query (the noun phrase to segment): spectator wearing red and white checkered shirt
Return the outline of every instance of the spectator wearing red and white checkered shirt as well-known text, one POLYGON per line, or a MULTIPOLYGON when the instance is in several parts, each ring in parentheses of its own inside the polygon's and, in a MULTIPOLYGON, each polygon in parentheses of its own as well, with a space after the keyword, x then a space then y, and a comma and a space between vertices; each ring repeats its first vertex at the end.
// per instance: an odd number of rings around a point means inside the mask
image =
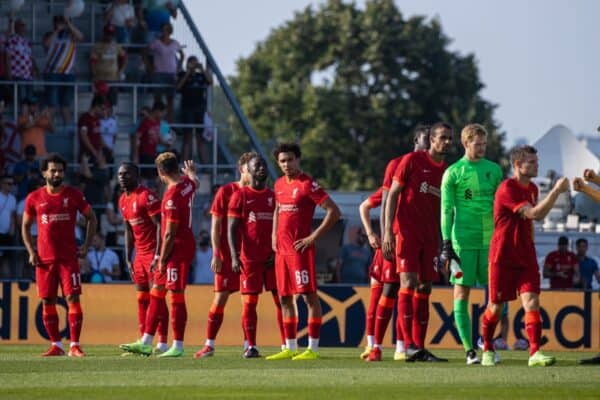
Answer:
MULTIPOLYGON (((8 37, 6 41, 6 55, 8 59, 8 68, 6 72, 9 80, 22 81, 32 81, 37 70, 35 63, 31 46, 29 41, 26 37, 27 28, 25 24, 21 19, 17 19, 12 28, 12 32, 8 37)), ((19 100, 32 97, 33 89, 32 85, 19 85, 19 100)))

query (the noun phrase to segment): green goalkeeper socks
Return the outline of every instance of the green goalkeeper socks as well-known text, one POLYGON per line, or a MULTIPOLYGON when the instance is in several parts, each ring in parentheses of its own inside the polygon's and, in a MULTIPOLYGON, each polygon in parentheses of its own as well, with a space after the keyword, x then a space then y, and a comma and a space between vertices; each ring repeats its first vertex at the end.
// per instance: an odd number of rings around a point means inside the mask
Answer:
POLYGON ((468 301, 464 300, 454 299, 454 317, 457 328, 462 342, 465 350, 466 351, 473 349, 472 334, 472 328, 471 321, 468 310, 468 301))

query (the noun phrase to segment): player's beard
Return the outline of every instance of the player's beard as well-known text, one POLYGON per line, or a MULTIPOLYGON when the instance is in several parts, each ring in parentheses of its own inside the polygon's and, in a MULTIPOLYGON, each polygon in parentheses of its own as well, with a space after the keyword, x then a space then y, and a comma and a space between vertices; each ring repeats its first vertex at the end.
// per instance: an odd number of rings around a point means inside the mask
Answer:
POLYGON ((61 178, 48 178, 46 181, 49 185, 55 188, 61 186, 63 182, 63 179, 61 178))

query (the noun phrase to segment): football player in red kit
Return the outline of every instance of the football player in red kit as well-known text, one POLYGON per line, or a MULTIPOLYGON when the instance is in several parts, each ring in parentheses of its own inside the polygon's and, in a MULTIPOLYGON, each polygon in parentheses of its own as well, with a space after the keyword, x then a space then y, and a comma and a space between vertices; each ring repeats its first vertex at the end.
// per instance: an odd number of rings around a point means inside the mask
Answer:
POLYGON ((69 329, 71 343, 68 356, 81 357, 85 355, 81 348, 79 341, 83 318, 82 310, 80 305, 81 281, 78 257, 85 258, 92 238, 96 231, 97 221, 95 214, 80 191, 63 183, 67 162, 57 154, 51 154, 41 162, 41 169, 46 185, 30 193, 26 199, 22 227, 22 235, 29 257, 29 263, 35 266, 38 296, 42 299, 42 320, 52 346, 42 356, 60 356, 65 354, 62 345, 59 330, 59 322, 56 307, 59 284, 67 300, 69 329), (87 219, 86 236, 84 243, 78 250, 76 246, 75 228, 78 212, 87 219), (34 246, 31 230, 34 221, 38 226, 37 246, 34 246))

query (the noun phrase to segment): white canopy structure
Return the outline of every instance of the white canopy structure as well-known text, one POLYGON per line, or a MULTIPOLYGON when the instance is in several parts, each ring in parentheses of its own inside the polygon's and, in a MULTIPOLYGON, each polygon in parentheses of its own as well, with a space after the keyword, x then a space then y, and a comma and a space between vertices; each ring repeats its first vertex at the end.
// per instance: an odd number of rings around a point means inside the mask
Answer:
POLYGON ((565 176, 570 179, 578 176, 582 176, 584 169, 589 168, 599 172, 600 168, 600 159, 589 150, 583 142, 578 140, 566 126, 558 124, 554 126, 544 135, 533 144, 538 149, 539 165, 539 169, 538 176, 542 177, 547 175, 548 171, 552 170, 556 172, 558 176, 565 176))

